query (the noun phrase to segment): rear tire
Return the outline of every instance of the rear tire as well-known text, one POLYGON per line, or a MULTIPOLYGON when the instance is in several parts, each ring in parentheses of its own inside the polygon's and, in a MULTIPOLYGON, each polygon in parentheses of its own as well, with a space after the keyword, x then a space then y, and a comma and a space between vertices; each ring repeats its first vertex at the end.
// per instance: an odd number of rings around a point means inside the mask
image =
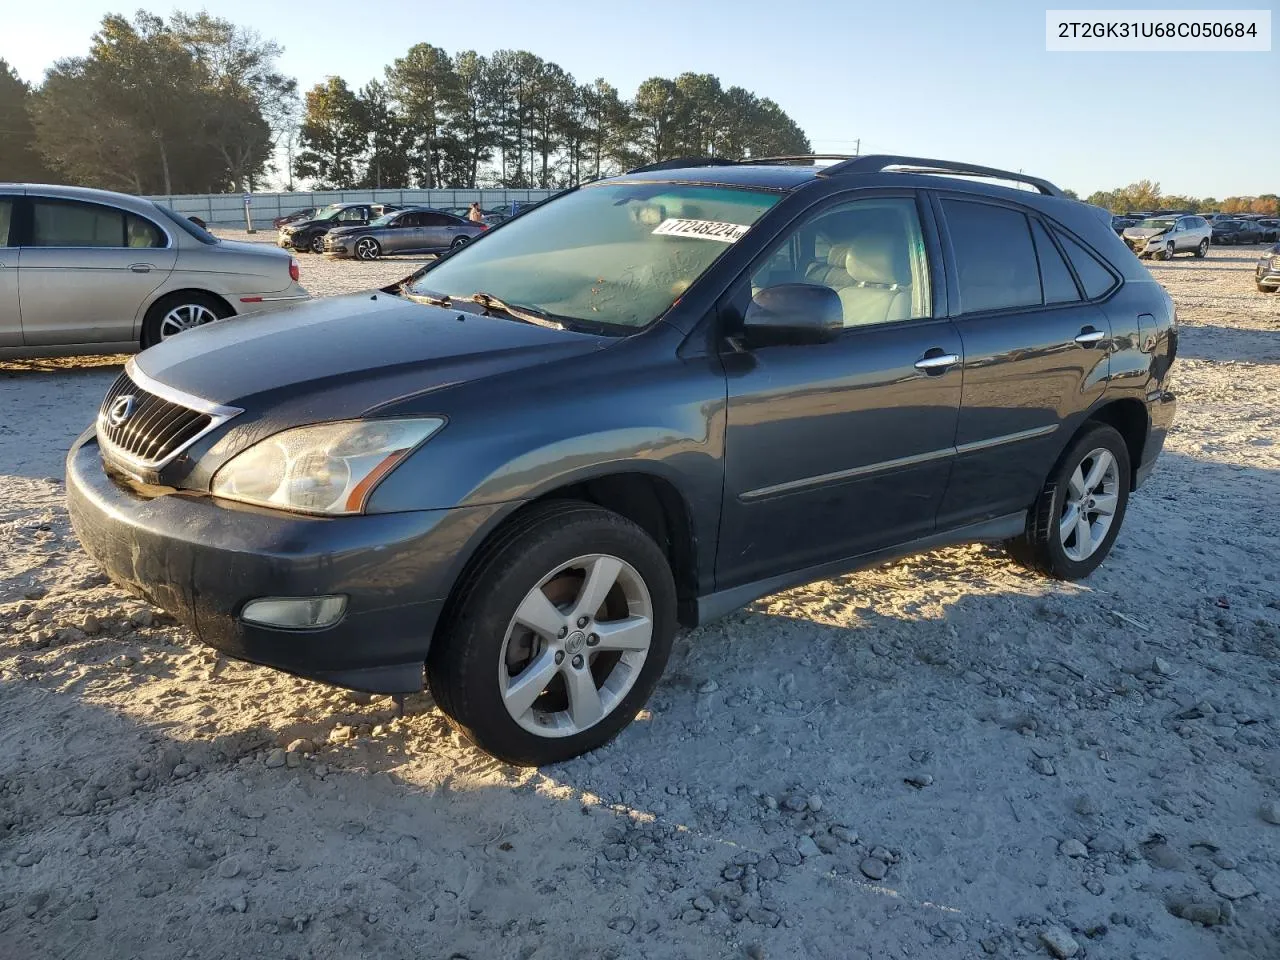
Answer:
POLYGON ((141 347, 145 349, 188 329, 229 316, 233 313, 223 301, 211 295, 197 292, 174 294, 161 298, 147 311, 142 328, 141 347))
POLYGON ((1198 258, 1206 258, 1209 248, 1209 241, 1205 239, 1200 242, 1194 255, 1198 258))
POLYGON ((450 243, 450 251, 456 251, 465 245, 469 240, 469 238, 465 236, 458 236, 450 243))
POLYGON ((1089 575, 1108 555, 1124 519, 1130 487, 1131 467, 1127 445, 1118 431, 1109 425, 1097 423, 1085 428, 1055 466, 1029 512, 1024 535, 1005 544, 1011 556, 1025 567, 1061 580, 1079 580, 1089 575), (1097 480, 1090 475, 1097 470, 1097 480))
POLYGON ((676 626, 676 593, 671 570, 662 550, 639 526, 616 514, 584 502, 562 501, 535 507, 485 546, 451 600, 427 660, 427 678, 433 698, 454 726, 481 749, 510 764, 536 766, 568 759, 605 744, 630 723, 649 696, 665 668, 676 626), (646 637, 644 648, 621 645, 620 623, 646 637), (603 588, 592 592, 597 573, 603 588), (578 710, 586 702, 594 710, 578 710))

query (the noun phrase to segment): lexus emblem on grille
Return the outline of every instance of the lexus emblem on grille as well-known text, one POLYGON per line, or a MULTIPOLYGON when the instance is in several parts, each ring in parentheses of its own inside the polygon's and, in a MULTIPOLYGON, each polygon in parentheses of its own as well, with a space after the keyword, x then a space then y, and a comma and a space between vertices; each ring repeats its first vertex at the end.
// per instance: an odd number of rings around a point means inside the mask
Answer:
POLYGON ((120 426, 133 414, 135 406, 135 398, 131 395, 126 395, 118 398, 112 403, 107 412, 107 420, 113 426, 120 426))

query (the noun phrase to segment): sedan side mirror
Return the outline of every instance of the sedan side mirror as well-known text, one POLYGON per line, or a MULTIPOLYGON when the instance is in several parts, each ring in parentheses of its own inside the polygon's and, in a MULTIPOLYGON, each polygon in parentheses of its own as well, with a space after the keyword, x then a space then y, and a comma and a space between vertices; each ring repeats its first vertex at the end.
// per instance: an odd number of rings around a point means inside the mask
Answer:
POLYGON ((834 339, 843 329, 843 306, 837 293, 829 287, 804 283, 785 283, 761 289, 752 300, 743 318, 743 333, 747 346, 797 345, 823 343, 834 339))

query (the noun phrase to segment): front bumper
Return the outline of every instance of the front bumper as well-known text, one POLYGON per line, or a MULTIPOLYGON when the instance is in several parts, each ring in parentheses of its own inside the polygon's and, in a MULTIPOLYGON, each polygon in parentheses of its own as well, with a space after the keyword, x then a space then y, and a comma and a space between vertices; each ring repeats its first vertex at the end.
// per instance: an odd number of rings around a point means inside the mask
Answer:
POLYGON ((350 257, 352 253, 348 245, 349 238, 345 237, 334 237, 331 235, 326 235, 324 243, 324 251, 326 255, 331 255, 339 257, 350 257))
POLYGON ((1275 257, 1268 261, 1261 261, 1256 268, 1256 279, 1259 284, 1270 286, 1280 287, 1280 257, 1275 257))
POLYGON ((194 630, 201 641, 233 657, 344 687, 382 693, 412 692, 422 688, 423 666, 440 613, 464 559, 504 505, 334 518, 314 518, 229 504, 206 497, 174 493, 147 498, 123 486, 106 473, 92 429, 79 438, 67 456, 67 502, 72 525, 85 550, 115 582, 171 613, 194 630), (348 597, 345 615, 334 626, 293 631, 247 623, 238 616, 249 600, 266 597, 308 597, 336 594, 348 597))

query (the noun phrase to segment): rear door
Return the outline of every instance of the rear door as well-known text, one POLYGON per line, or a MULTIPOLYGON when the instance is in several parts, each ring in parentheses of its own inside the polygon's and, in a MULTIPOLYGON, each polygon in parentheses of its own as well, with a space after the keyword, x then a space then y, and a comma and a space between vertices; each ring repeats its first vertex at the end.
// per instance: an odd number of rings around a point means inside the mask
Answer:
POLYGON ((432 250, 440 250, 448 248, 456 234, 456 230, 450 229, 457 220, 447 214, 432 211, 421 213, 423 228, 423 249, 432 250))
POLYGON ((16 220, 18 197, 14 195, 0 195, 0 347, 20 346, 23 342, 20 314, 18 276, 19 249, 17 245, 16 220))
POLYGON ((102 203, 28 194, 30 228, 19 256, 19 296, 24 344, 30 346, 131 341, 142 305, 171 272, 176 262, 176 240, 156 221, 102 203))
POLYGON ((941 194, 936 201, 949 254, 949 302, 958 305, 954 319, 964 345, 963 392, 956 436, 956 459, 937 522, 943 529, 1029 509, 1064 443, 1106 389, 1111 337, 1108 317, 1092 300, 1103 299, 1119 281, 1076 240, 1025 208, 991 199, 941 194), (1078 254, 1082 262, 1079 272, 1071 265, 1078 254))

